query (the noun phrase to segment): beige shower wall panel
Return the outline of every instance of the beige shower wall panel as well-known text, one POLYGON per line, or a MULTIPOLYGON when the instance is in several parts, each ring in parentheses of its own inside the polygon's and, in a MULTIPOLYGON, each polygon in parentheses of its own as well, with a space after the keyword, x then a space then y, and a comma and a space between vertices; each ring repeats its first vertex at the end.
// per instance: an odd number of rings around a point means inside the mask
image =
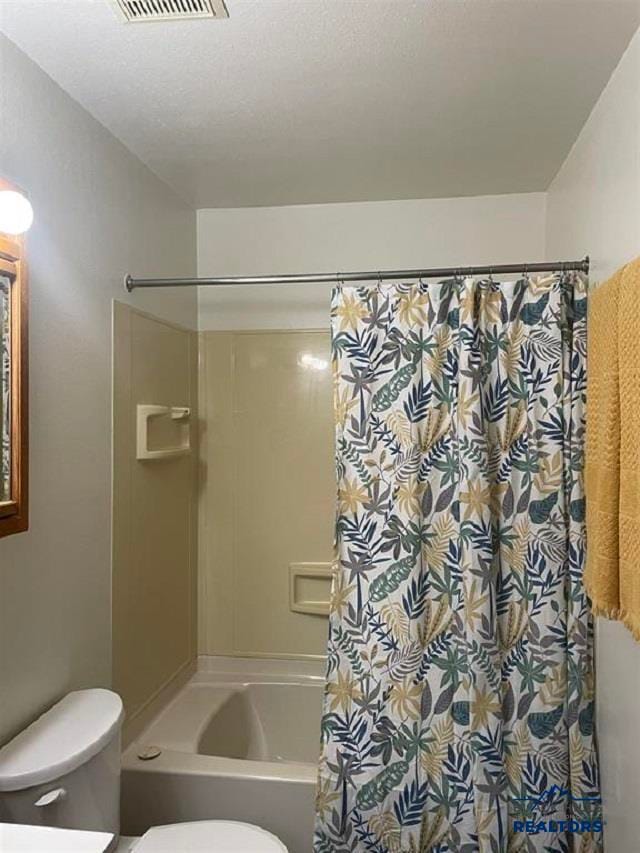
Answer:
POLYGON ((197 334, 141 313, 121 303, 114 302, 114 454, 113 529, 113 687, 122 695, 129 721, 146 708, 155 696, 194 661, 196 652, 196 592, 197 528, 196 483, 197 467, 197 334), (136 407, 138 403, 191 407, 193 454, 169 459, 137 461, 136 457, 136 407))
POLYGON ((324 655, 328 629, 326 617, 293 612, 289 606, 289 564, 294 563, 329 563, 332 556, 335 496, 330 340, 327 331, 261 331, 230 333, 209 332, 201 334, 200 391, 203 412, 201 455, 201 513, 200 650, 205 653, 277 656, 324 655))
POLYGON ((200 417, 199 518, 199 652, 206 654, 231 654, 233 649, 234 577, 234 505, 235 483, 233 391, 233 334, 220 332, 200 335, 199 382, 200 417))

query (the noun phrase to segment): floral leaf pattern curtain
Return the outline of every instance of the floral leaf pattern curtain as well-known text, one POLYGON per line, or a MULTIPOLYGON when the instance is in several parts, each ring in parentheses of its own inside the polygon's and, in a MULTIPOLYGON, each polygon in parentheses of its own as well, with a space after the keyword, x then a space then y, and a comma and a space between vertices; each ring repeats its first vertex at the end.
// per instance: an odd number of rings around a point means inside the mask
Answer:
POLYGON ((601 851, 598 762, 594 745, 592 626, 581 581, 585 553, 583 463, 586 368, 586 282, 574 272, 499 284, 487 279, 335 289, 332 305, 338 491, 337 562, 332 601, 314 852, 467 853, 601 851))

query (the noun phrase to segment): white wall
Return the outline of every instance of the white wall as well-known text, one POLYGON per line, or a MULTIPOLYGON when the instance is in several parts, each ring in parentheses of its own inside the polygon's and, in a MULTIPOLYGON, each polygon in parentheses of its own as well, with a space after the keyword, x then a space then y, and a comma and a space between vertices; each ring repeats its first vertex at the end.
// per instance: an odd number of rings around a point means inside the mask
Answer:
MULTIPOLYGON (((121 281, 125 273, 182 275, 195 272, 195 215, 172 192, 11 43, 0 38, 0 159, 2 175, 30 193, 36 220, 27 240, 30 277, 31 526, 29 532, 0 540, 0 741, 71 688, 110 683, 111 299, 127 299, 121 281)), ((135 293, 129 301, 151 312, 193 327, 196 320, 196 295, 187 291, 135 293)))
MULTIPOLYGON (((588 251, 593 259, 592 281, 602 281, 621 265, 640 254, 640 30, 635 36, 604 91, 568 157, 549 189, 547 224, 547 257, 575 256, 588 251)), ((597 716, 606 818, 605 838, 607 850, 617 853, 634 853, 638 848, 637 799, 640 758, 640 740, 637 733, 640 703, 640 646, 619 623, 597 620, 597 716)))
MULTIPOLYGON (((533 261, 543 258, 545 201, 544 192, 480 197, 229 209, 207 209, 198 211, 198 272, 199 276, 283 274, 288 273, 410 268, 533 261)), ((327 328, 329 285, 284 285, 199 288, 199 321, 201 330, 263 328, 327 328)))
POLYGON ((638 31, 601 96, 566 160, 548 190, 546 236, 548 257, 588 252, 592 261, 592 281, 602 281, 623 263, 640 254, 640 31, 638 31))

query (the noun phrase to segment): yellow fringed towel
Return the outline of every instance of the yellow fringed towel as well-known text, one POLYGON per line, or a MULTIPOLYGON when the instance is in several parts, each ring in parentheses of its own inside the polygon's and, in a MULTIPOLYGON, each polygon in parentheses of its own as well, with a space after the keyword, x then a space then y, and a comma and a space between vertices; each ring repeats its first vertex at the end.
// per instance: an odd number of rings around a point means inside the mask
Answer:
POLYGON ((621 269, 611 279, 590 293, 588 328, 588 386, 585 479, 587 506, 587 563, 584 577, 593 612, 624 623, 636 639, 640 641, 640 258, 621 269))

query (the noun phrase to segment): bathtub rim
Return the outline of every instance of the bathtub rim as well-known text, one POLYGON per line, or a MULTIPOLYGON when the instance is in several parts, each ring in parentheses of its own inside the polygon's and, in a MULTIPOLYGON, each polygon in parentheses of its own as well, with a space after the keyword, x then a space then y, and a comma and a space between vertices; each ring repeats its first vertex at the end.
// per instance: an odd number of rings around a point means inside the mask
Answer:
POLYGON ((317 779, 317 765, 303 762, 275 762, 244 759, 236 759, 163 749, 158 757, 151 760, 142 760, 137 756, 136 744, 131 744, 122 756, 122 771, 134 771, 148 773, 178 773, 193 776, 209 776, 214 775, 221 778, 242 778, 255 781, 270 781, 315 783, 317 779))
POLYGON ((295 678, 309 678, 325 680, 326 676, 327 660, 326 655, 313 658, 261 657, 246 655, 198 655, 196 663, 195 677, 201 676, 205 674, 217 675, 234 674, 243 674, 257 676, 269 676, 274 675, 295 678))

